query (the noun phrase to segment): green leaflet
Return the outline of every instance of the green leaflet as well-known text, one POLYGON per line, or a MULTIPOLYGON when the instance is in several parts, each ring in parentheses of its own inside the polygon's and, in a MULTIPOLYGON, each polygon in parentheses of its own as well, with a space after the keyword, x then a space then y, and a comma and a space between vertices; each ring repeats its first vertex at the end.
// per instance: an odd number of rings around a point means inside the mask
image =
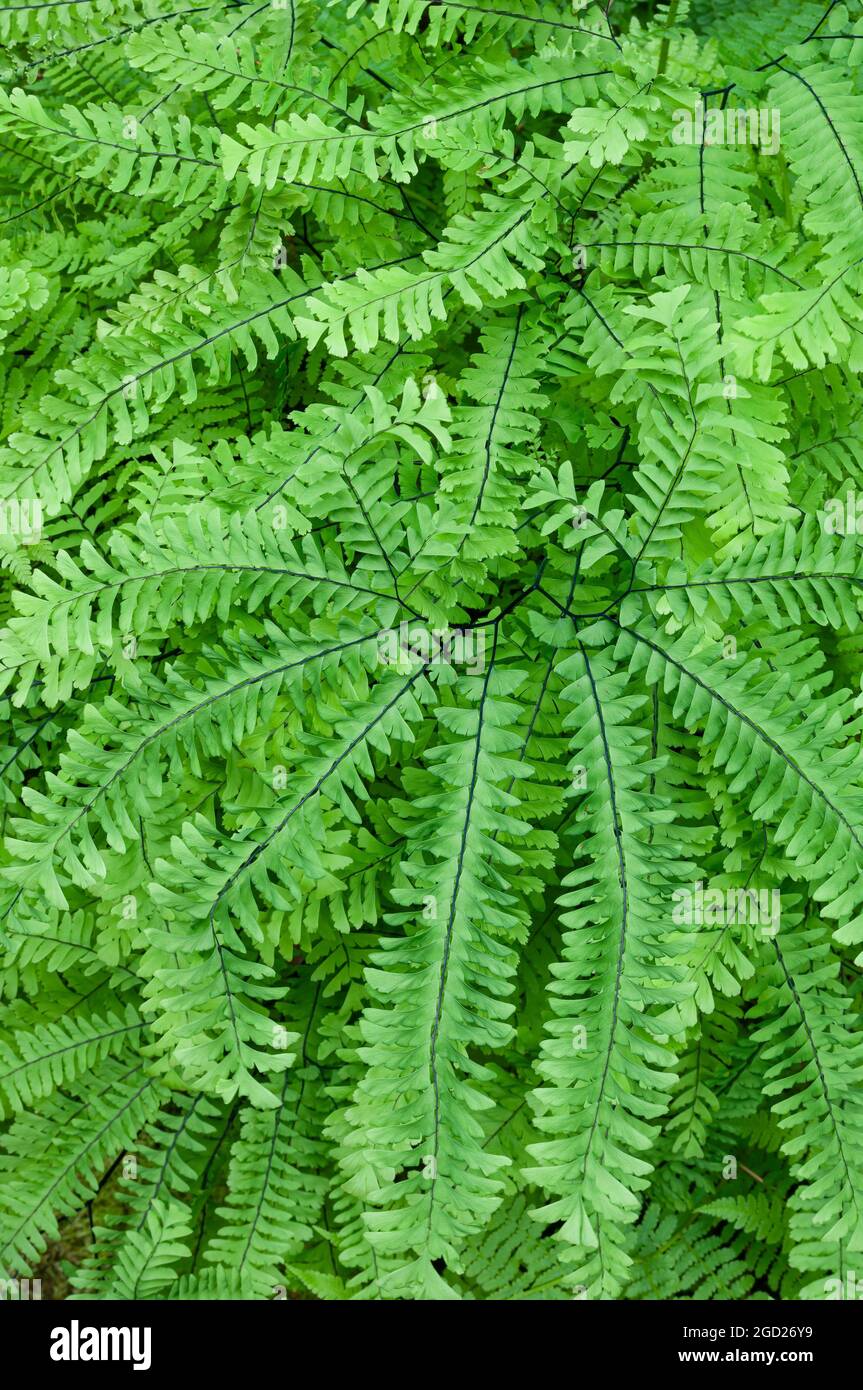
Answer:
POLYGON ((863 1243, 863 866, 861 446, 863 442, 863 4, 710 0, 664 6, 535 0, 308 0, 201 7, 159 0, 0 4, 0 704, 0 1275, 31 1275, 62 1234, 82 1232, 67 1284, 70 1299, 521 1300, 831 1298, 847 1286, 863 1243))

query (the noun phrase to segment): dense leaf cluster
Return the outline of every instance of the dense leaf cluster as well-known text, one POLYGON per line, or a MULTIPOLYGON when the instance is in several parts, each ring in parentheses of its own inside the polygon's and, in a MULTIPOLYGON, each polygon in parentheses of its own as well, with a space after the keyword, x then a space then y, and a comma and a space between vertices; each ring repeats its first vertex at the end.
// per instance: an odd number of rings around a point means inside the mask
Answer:
POLYGON ((269 1298, 293 1290, 328 1298, 823 1298, 841 1296, 863 1256, 863 783, 861 665, 863 374, 863 5, 802 0, 672 0, 666 5, 538 0, 215 0, 0 0, 0 466, 3 873, 0 894, 0 1272, 32 1274, 65 1220, 89 1207, 94 1235, 71 1280, 77 1297, 269 1298))

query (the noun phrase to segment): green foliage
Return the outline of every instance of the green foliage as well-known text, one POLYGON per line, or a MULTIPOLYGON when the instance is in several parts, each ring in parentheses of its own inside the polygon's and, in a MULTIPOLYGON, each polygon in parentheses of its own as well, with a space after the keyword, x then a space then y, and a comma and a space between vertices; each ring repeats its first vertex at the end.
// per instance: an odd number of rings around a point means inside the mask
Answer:
POLYGON ((824 1299, 863 1259, 863 730, 860 464, 863 423, 863 5, 740 0, 598 3, 306 0, 178 8, 159 0, 0 5, 4 87, 0 95, 0 673, 3 836, 0 928, 0 1273, 30 1274, 66 1220, 89 1208, 92 1239, 70 1278, 75 1299, 824 1299))

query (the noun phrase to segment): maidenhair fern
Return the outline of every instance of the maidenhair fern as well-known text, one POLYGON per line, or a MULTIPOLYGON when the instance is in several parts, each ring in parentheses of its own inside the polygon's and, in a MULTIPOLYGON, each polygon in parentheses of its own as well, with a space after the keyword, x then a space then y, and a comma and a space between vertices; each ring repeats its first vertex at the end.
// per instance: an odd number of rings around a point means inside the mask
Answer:
POLYGON ((0 1270, 32 1276, 69 1219, 88 1209, 90 1237, 68 1272, 72 1298, 586 1299, 836 1298, 863 1260, 863 697, 861 689, 863 566, 863 5, 805 0, 672 0, 668 4, 458 0, 234 0, 178 8, 174 0, 0 2, 4 84, 0 99, 0 501, 3 866, 0 908, 0 1270))

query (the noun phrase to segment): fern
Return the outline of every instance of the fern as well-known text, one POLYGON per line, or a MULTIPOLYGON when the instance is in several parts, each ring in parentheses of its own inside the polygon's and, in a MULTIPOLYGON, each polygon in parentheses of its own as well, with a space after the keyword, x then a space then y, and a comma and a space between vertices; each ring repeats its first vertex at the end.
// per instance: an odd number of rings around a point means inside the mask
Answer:
POLYGON ((200 7, 53 2, 0 6, 4 50, 0 116, 0 798, 4 826, 0 899, 0 1273, 29 1275, 83 1208, 92 1219, 71 1279, 72 1299, 572 1300, 826 1299, 863 1251, 862 967, 863 917, 860 475, 863 351, 862 6, 702 0, 665 6, 407 0, 200 7))

